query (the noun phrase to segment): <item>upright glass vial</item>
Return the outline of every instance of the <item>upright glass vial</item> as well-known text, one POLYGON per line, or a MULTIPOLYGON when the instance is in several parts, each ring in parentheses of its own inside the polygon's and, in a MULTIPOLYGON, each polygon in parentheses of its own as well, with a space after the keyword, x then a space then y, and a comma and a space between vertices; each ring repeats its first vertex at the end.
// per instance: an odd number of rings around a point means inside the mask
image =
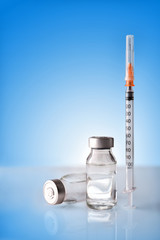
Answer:
POLYGON ((97 209, 111 209, 117 202, 116 178, 116 163, 117 163, 114 156, 113 156, 111 148, 114 146, 114 138, 108 137, 93 137, 89 138, 89 146, 91 149, 91 151, 87 159, 86 165, 87 177, 87 194, 86 198, 87 204, 90 208, 97 209))
POLYGON ((86 196, 86 173, 79 173, 75 174, 70 174, 66 175, 59 179, 55 179, 46 181, 43 187, 43 191, 44 197, 47 203, 52 204, 50 205, 60 204, 64 202, 76 202, 85 200, 86 196))

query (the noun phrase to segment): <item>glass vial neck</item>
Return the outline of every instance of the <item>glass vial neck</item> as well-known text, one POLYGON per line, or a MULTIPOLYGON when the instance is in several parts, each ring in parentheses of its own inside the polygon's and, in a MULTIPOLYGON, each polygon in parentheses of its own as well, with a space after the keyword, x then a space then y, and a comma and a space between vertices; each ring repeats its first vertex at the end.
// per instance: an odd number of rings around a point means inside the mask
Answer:
POLYGON ((95 149, 91 148, 91 153, 94 154, 107 154, 113 151, 110 150, 112 149, 95 149))

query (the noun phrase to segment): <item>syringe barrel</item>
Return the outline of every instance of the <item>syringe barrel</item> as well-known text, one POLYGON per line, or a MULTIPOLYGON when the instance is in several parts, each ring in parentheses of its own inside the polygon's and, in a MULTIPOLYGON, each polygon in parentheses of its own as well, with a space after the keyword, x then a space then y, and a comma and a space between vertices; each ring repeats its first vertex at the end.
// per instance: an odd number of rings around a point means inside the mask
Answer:
POLYGON ((132 91, 130 92, 126 92, 126 191, 132 191, 134 188, 134 92, 132 91))

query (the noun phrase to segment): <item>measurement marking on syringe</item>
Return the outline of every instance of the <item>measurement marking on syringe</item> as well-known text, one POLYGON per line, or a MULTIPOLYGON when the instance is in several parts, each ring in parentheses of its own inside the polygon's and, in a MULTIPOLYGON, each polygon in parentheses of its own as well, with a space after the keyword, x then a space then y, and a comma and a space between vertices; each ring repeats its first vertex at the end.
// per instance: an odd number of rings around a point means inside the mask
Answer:
POLYGON ((126 104, 126 108, 131 108, 131 104, 126 104))
POLYGON ((126 137, 130 138, 131 136, 131 134, 126 134, 126 137))
POLYGON ((131 152, 131 149, 130 148, 126 148, 127 153, 128 152, 131 152))
POLYGON ((126 110, 126 116, 131 116, 131 112, 127 112, 126 110))
POLYGON ((128 165, 128 169, 132 168, 133 164, 130 162, 128 162, 127 165, 128 165))
POLYGON ((128 123, 131 123, 131 119, 126 119, 127 124, 128 123))

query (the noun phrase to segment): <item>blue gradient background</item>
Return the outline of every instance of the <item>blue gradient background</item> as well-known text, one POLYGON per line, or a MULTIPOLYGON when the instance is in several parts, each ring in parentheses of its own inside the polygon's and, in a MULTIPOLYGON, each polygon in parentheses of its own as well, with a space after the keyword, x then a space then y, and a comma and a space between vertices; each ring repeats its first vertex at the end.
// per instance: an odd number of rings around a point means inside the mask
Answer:
POLYGON ((88 136, 99 135, 113 136, 115 140, 114 153, 120 166, 124 164, 125 148, 125 83, 124 79, 125 71, 125 35, 130 34, 135 34, 135 159, 136 165, 160 165, 159 157, 160 119, 159 107, 160 101, 160 60, 160 13, 160 3, 155 1, 44 1, 13 1, 0 1, 0 114, 0 165, 8 166, 25 165, 68 165, 85 164, 85 160, 89 150, 87 144, 88 136))

